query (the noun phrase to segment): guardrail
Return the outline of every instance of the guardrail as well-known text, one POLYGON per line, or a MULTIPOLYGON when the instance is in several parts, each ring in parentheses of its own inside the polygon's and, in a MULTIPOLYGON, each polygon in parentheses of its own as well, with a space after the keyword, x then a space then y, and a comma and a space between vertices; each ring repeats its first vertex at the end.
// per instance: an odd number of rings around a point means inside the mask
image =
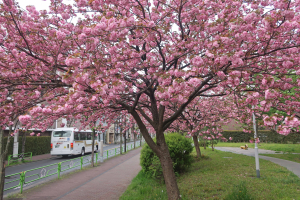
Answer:
POLYGON ((28 153, 15 154, 11 155, 8 156, 8 161, 7 166, 11 165, 9 164, 13 162, 18 162, 20 160, 24 161, 26 158, 30 158, 30 161, 32 161, 32 152, 28 152, 28 153))
MULTIPOLYGON (((15 189, 20 189, 21 195, 25 186, 29 185, 38 180, 44 179, 48 177, 53 176, 57 174, 57 178, 60 178, 61 173, 75 168, 82 170, 84 165, 91 163, 92 157, 91 155, 87 155, 79 158, 76 158, 48 165, 17 173, 5 176, 5 179, 13 179, 4 183, 9 187, 4 189, 4 191, 15 189), (15 186, 11 184, 16 183, 15 186)), ((103 157, 102 159, 116 156, 116 155, 120 154, 120 146, 115 148, 103 151, 103 157)), ((99 153, 95 153, 95 157, 94 162, 98 164, 99 153)), ((128 144, 130 145, 126 145, 128 151, 133 149, 133 144, 128 144)), ((140 145, 136 145, 137 148, 140 145)), ((146 142, 142 142, 142 144, 144 143, 146 142)), ((124 149, 122 146, 122 150, 124 149)), ((139 141, 136 142, 139 143, 139 141)))

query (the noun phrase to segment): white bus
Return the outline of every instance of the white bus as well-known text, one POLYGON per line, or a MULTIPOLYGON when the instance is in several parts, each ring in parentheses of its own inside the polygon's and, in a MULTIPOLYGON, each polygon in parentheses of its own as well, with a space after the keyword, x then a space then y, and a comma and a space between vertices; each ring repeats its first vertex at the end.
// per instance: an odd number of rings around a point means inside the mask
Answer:
MULTIPOLYGON (((92 132, 91 130, 83 131, 78 131, 78 129, 72 128, 58 128, 54 130, 53 129, 51 136, 51 155, 56 156, 61 156, 66 157, 69 155, 85 155, 85 153, 92 152, 92 132)), ((97 138, 100 138, 96 136, 95 137, 95 146, 94 150, 97 151, 99 146, 99 143, 97 138)))

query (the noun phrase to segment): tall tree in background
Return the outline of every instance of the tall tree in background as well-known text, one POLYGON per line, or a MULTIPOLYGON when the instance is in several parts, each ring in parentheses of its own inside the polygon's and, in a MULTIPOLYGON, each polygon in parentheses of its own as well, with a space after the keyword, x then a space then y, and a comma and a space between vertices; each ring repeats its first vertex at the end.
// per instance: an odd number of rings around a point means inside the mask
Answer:
MULTIPOLYGON (((170 130, 174 130, 178 129, 183 132, 185 131, 188 136, 192 137, 198 158, 201 157, 201 153, 200 148, 198 141, 199 135, 205 137, 215 138, 219 140, 224 139, 221 133, 222 131, 221 126, 227 124, 228 120, 232 119, 236 117, 236 111, 234 103, 231 98, 227 97, 228 98, 215 97, 211 98, 201 97, 197 97, 182 113, 180 117, 170 126, 170 130)), ((173 105, 173 106, 168 108, 171 110, 176 109, 177 105, 173 105)))

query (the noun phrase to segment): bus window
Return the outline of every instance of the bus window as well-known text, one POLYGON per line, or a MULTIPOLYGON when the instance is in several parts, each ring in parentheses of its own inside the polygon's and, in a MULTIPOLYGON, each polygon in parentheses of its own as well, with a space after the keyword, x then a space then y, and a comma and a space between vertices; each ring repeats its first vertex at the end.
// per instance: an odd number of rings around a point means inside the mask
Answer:
POLYGON ((72 131, 53 131, 53 137, 70 137, 72 133, 72 131))
POLYGON ((82 134, 80 136, 80 140, 86 140, 87 134, 88 133, 83 132, 79 133, 82 134))
POLYGON ((91 140, 91 137, 92 133, 88 132, 87 135, 87 140, 91 140))
POLYGON ((80 141, 80 133, 78 132, 74 132, 74 140, 78 141, 79 139, 80 141))

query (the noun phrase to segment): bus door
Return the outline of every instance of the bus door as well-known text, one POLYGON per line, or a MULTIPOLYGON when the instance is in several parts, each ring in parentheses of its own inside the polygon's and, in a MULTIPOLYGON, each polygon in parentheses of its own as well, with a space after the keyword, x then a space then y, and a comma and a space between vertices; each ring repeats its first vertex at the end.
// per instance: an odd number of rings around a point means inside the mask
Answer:
POLYGON ((74 154, 80 154, 83 148, 84 149, 85 149, 85 152, 87 152, 85 148, 86 138, 87 140, 87 134, 84 132, 74 132, 74 148, 73 150, 74 154))

